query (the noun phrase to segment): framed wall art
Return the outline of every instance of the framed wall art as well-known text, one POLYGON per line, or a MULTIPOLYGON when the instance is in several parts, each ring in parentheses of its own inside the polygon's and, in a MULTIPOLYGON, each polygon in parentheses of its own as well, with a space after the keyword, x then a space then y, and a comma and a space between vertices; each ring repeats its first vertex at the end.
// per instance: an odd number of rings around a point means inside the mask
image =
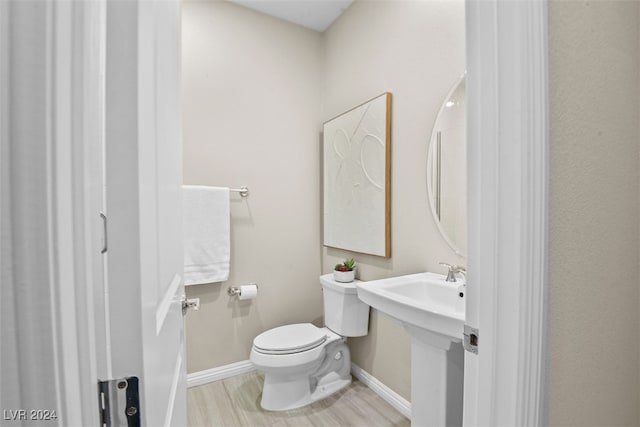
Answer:
POLYGON ((391 144, 391 93, 386 92, 324 123, 323 130, 323 203, 324 245, 347 250, 389 258, 391 254, 390 194, 391 144))

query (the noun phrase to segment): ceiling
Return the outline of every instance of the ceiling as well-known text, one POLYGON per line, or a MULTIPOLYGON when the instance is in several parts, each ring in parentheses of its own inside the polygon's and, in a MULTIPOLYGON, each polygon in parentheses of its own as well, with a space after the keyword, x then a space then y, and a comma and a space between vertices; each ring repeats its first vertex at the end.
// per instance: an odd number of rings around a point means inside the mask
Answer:
POLYGON ((250 8, 259 12, 285 20, 305 27, 316 31, 323 32, 349 7, 353 0, 228 0, 234 3, 250 8))

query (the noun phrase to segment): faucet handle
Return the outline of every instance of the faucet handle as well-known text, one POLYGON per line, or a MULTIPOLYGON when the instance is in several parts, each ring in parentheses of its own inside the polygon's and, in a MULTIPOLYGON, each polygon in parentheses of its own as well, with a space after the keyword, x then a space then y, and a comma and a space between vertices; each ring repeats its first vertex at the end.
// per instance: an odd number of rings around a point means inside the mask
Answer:
POLYGON ((455 275, 455 274, 460 273, 466 274, 466 268, 462 267, 463 266, 454 265, 442 262, 438 263, 448 268, 448 271, 446 281, 449 282, 455 282, 457 281, 455 275))

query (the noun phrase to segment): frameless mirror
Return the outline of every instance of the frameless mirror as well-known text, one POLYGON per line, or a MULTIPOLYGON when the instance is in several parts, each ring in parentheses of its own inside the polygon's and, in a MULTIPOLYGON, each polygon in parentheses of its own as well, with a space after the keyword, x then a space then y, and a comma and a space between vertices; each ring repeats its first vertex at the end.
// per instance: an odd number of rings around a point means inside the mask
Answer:
POLYGON ((429 201, 433 216, 444 239, 459 256, 465 257, 467 240, 466 231, 466 150, 465 127, 465 81, 463 76, 453 87, 444 101, 439 111, 431 137, 427 162, 427 185, 429 201))

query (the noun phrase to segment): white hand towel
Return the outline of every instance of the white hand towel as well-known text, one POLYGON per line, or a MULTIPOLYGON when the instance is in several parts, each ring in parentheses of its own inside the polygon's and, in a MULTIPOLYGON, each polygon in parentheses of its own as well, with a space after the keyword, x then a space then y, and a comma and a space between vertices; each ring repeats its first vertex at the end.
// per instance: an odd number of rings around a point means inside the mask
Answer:
POLYGON ((196 186, 183 186, 184 228, 184 285, 191 285, 224 281, 228 279, 230 263, 230 206, 229 189, 220 187, 196 186))

